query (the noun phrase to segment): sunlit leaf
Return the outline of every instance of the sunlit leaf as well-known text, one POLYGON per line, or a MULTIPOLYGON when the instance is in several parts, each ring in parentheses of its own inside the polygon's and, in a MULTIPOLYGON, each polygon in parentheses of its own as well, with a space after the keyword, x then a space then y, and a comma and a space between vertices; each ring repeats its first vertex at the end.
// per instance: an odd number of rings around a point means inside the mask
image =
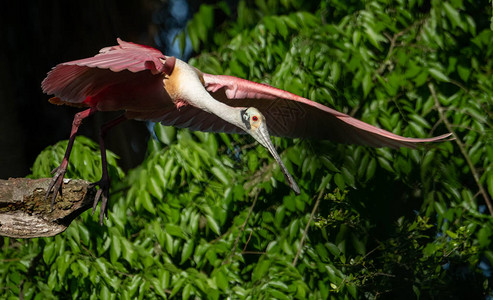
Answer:
POLYGON ((428 70, 431 75, 436 79, 440 81, 449 82, 450 80, 447 75, 446 75, 441 71, 437 69, 433 68, 431 68, 428 70))

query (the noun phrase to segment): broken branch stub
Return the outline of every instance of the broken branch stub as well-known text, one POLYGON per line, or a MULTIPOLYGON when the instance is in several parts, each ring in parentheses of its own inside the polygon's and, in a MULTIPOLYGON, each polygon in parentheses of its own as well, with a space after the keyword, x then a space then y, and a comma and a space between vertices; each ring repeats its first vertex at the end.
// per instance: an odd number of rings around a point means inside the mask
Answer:
POLYGON ((46 191, 52 179, 50 178, 35 179, 21 178, 11 178, 8 180, 0 180, 0 235, 16 238, 24 238, 47 237, 56 235, 64 231, 76 217, 86 210, 92 207, 92 203, 97 189, 89 182, 84 180, 77 180, 65 179, 63 185, 63 196, 58 195, 52 210, 50 201, 45 198, 46 191))

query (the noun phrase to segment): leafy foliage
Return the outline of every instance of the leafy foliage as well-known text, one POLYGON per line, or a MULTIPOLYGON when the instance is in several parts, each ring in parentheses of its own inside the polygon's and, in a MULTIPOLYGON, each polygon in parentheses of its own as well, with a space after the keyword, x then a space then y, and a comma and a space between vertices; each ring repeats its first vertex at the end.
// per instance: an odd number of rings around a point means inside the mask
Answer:
MULTIPOLYGON (((94 298, 280 298, 334 298, 462 297, 483 298, 492 293, 493 236, 493 208, 487 207, 493 193, 492 99, 493 35, 490 26, 491 10, 487 1, 334 1, 318 3, 273 0, 249 2, 240 0, 235 11, 224 2, 202 6, 186 30, 196 51, 203 51, 190 62, 205 72, 234 75, 273 85, 349 113, 363 120, 402 135, 420 137, 451 131, 457 140, 415 150, 403 149, 398 151, 332 144, 326 141, 272 139, 303 192, 297 197, 285 184, 282 173, 266 151, 247 136, 216 135, 156 126, 157 140, 150 140, 148 156, 141 166, 123 176, 111 158, 113 182, 109 217, 104 228, 97 225, 97 217, 86 213, 58 237, 22 241, 4 238, 1 252, 0 283, 6 296, 94 298), (313 221, 310 212, 318 205, 313 221)), ((72 156, 69 176, 97 180, 100 173, 97 145, 79 138, 80 150, 72 156)), ((33 168, 34 177, 45 176, 61 159, 65 146, 63 142, 43 151, 33 168)))
MULTIPOLYGON (((94 182, 98 181, 101 177, 102 173, 100 156, 99 145, 95 143, 86 137, 82 136, 77 136, 72 149, 66 176, 67 178, 82 179, 94 182)), ((64 156, 68 144, 68 140, 57 143, 53 146, 47 147, 37 158, 32 168, 33 172, 30 177, 35 178, 50 177, 50 173, 59 166, 64 156)), ((118 158, 112 151, 107 151, 108 170, 110 177, 117 179, 121 179, 124 175, 123 171, 118 167, 116 161, 118 158)))

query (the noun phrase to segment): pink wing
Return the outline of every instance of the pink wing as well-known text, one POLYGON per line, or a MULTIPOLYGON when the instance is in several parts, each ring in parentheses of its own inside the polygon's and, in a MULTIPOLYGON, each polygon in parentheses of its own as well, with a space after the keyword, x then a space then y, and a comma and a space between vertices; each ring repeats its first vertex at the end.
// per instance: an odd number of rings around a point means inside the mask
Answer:
POLYGON ((165 60, 166 58, 160 51, 154 48, 129 42, 125 42, 118 38, 117 41, 119 45, 117 46, 106 47, 100 50, 100 53, 93 57, 84 59, 77 60, 65 63, 62 65, 72 65, 85 66, 95 68, 109 69, 114 72, 119 72, 123 70, 128 70, 135 73, 145 70, 150 70, 152 74, 156 75, 162 72, 163 66, 161 59, 165 60))
POLYGON ((166 58, 159 50, 149 47, 123 41, 118 39, 119 45, 101 49, 99 54, 93 57, 73 61, 60 64, 50 71, 42 83, 43 92, 54 95, 62 99, 66 103, 81 103, 88 97, 93 97, 105 91, 107 95, 114 93, 125 96, 125 93, 132 91, 127 87, 128 83, 141 92, 144 90, 153 90, 158 88, 157 83, 162 76, 161 72, 165 69, 163 62, 166 58), (109 91, 113 87, 112 93, 109 91))
POLYGON ((416 143, 442 141, 451 135, 447 134, 432 138, 409 138, 400 136, 358 120, 321 104, 273 87, 230 76, 203 74, 206 88, 214 98, 234 107, 248 107, 252 106, 260 110, 265 116, 269 131, 272 135, 296 138, 305 138, 328 139, 336 142, 366 145, 377 147, 389 147, 396 148, 403 147, 416 148, 416 143))

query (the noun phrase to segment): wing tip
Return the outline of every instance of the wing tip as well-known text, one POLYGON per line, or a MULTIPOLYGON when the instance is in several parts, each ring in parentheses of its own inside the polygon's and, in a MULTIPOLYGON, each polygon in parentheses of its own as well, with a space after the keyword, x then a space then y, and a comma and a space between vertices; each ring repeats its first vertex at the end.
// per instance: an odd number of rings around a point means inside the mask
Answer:
POLYGON ((456 139, 453 133, 446 133, 448 134, 444 134, 430 139, 433 139, 433 141, 437 141, 439 142, 444 141, 442 142, 448 141, 452 141, 456 139))
MULTIPOLYGON (((408 140, 409 141, 402 141, 402 144, 395 148, 401 147, 405 147, 413 149, 416 149, 420 144, 427 143, 438 143, 451 141, 455 140, 455 138, 452 133, 447 133, 434 137, 428 138, 424 138, 420 139, 420 138, 408 140)), ((432 145, 426 144, 426 147, 433 147, 432 145)))

